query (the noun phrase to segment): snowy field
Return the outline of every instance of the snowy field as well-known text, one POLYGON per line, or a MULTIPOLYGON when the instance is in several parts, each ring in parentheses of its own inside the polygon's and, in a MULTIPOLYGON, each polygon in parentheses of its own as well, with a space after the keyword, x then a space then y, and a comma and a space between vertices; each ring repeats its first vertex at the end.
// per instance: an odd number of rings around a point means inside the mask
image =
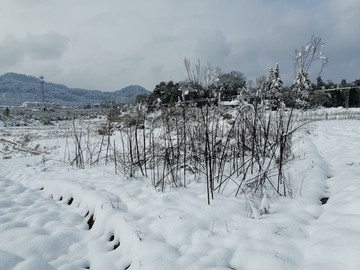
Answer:
POLYGON ((204 269, 223 270, 228 269, 245 270, 270 269, 343 270, 360 270, 360 120, 329 120, 314 122, 294 137, 294 157, 290 172, 293 185, 294 198, 282 198, 271 200, 269 213, 255 218, 250 214, 246 201, 222 194, 216 194, 215 199, 209 207, 206 203, 206 187, 204 183, 193 182, 186 188, 167 189, 165 193, 157 192, 146 178, 124 179, 115 174, 112 166, 96 166, 80 170, 63 162, 67 136, 67 126, 0 128, 0 269, 30 270, 67 269, 119 270, 128 269, 204 269), (319 200, 329 198, 325 205, 319 200))

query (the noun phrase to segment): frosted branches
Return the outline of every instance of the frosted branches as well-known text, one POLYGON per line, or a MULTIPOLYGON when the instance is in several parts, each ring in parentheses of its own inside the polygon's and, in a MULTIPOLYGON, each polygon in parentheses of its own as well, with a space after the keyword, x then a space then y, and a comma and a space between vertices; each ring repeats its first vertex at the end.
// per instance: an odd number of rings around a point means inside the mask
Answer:
POLYGON ((193 68, 191 67, 191 63, 190 59, 186 58, 184 60, 184 64, 186 69, 189 81, 201 86, 205 88, 207 88, 211 85, 215 84, 219 79, 220 74, 221 72, 220 68, 212 65, 213 64, 208 63, 203 67, 201 67, 200 60, 195 64, 193 68))
POLYGON ((304 46, 299 50, 295 49, 294 64, 294 72, 295 72, 294 76, 296 77, 298 73, 308 73, 309 70, 313 62, 320 61, 320 69, 318 73, 319 77, 328 62, 328 58, 324 56, 321 50, 324 44, 322 41, 321 37, 316 36, 312 36, 308 44, 304 46))

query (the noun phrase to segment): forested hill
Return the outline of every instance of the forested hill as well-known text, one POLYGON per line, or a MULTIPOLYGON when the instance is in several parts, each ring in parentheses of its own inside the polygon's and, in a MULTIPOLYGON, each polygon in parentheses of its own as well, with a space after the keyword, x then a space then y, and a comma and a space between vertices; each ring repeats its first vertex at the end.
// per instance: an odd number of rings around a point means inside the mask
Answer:
MULTIPOLYGON (((147 95, 151 93, 141 86, 135 85, 128 86, 120 90, 112 92, 104 92, 97 90, 91 90, 75 88, 70 88, 62 84, 57 84, 48 82, 44 82, 44 97, 46 102, 54 103, 66 106, 82 106, 88 104, 100 103, 105 101, 114 100, 118 102, 130 102, 135 100, 136 96, 141 95, 147 95)), ((0 76, 0 105, 7 106, 18 106, 23 104, 23 102, 42 102, 42 91, 40 79, 32 76, 14 73, 7 73, 0 76)))

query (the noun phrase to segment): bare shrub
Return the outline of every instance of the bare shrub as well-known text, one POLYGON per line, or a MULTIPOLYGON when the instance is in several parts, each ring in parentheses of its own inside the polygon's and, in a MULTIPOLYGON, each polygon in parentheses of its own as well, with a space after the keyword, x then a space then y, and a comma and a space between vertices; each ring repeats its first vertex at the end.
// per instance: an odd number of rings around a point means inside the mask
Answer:
POLYGON ((105 163, 114 164, 115 173, 130 177, 144 176, 149 178, 152 184, 157 190, 164 191, 169 187, 187 186, 192 181, 204 180, 207 188, 207 201, 209 205, 216 193, 225 193, 229 195, 240 196, 246 195, 248 199, 254 196, 260 198, 271 193, 281 196, 291 196, 291 186, 285 172, 288 161, 291 160, 291 146, 292 134, 302 126, 304 122, 298 120, 302 115, 296 114, 292 111, 268 111, 261 107, 246 106, 235 108, 225 108, 207 105, 199 107, 179 102, 178 106, 169 107, 162 105, 155 113, 147 113, 145 108, 139 107, 129 107, 128 111, 119 116, 119 121, 116 127, 112 126, 112 132, 105 132, 92 142, 87 129, 80 127, 76 129, 73 122, 74 156, 71 163, 82 169, 86 164, 99 164, 102 159, 105 163))

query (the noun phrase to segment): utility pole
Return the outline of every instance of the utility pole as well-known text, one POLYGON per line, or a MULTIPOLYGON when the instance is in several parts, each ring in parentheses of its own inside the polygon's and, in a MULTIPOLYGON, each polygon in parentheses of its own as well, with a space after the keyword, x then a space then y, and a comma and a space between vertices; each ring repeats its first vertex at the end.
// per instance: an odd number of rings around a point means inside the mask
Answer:
POLYGON ((41 80, 40 84, 41 82, 42 97, 42 103, 44 111, 46 109, 45 106, 44 90, 44 76, 42 75, 40 75, 39 79, 41 80))
POLYGON ((345 108, 348 109, 349 107, 350 92, 349 88, 348 90, 345 90, 345 108))

